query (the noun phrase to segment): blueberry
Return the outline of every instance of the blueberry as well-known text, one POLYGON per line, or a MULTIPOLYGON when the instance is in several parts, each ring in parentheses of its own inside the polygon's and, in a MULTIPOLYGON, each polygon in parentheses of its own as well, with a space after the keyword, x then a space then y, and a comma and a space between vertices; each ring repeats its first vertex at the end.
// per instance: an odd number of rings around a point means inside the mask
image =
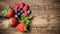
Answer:
POLYGON ((23 10, 21 10, 20 12, 22 15, 23 11, 23 10))
POLYGON ((23 10, 19 8, 18 11, 18 13, 21 13, 22 15, 23 11, 23 10))
POLYGON ((17 12, 19 11, 15 11, 15 14, 19 13, 17 12))
POLYGON ((15 15, 15 18, 18 18, 18 15, 15 15))
POLYGON ((22 13, 18 13, 16 14, 20 16, 21 14, 22 13))
POLYGON ((16 13, 15 17, 18 21, 20 19, 20 15, 17 15, 16 13))
POLYGON ((15 18, 18 20, 20 20, 20 18, 15 18))
POLYGON ((16 14, 19 15, 20 15, 20 13, 16 14))
POLYGON ((29 10, 28 9, 27 14, 30 14, 32 12, 29 10))
POLYGON ((18 11, 22 10, 20 9, 19 7, 18 11))
POLYGON ((18 12, 19 14, 21 10, 21 9, 19 7, 18 12))
POLYGON ((18 10, 16 9, 14 9, 15 14, 19 13, 18 12, 18 10))

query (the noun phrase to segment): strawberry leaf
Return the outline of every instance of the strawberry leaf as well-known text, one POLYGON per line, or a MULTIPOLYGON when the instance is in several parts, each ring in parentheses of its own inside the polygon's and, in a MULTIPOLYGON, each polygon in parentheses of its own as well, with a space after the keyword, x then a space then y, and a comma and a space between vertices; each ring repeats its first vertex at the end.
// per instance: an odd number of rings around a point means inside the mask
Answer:
POLYGON ((7 10, 3 10, 2 13, 4 16, 7 14, 7 10))
POLYGON ((30 14, 29 16, 25 18, 25 17, 22 16, 20 20, 18 21, 21 22, 25 22, 26 25, 29 25, 30 24, 30 20, 32 17, 30 14))
POLYGON ((24 22, 24 20, 19 20, 19 22, 24 22))
POLYGON ((28 19, 28 20, 32 18, 32 15, 30 15, 27 17, 25 18, 28 19))
POLYGON ((24 22, 25 21, 25 17, 24 19, 23 15, 19 21, 20 22, 24 22))
POLYGON ((9 20, 8 18, 8 22, 11 23, 12 21, 11 17, 9 20))
POLYGON ((7 12, 11 9, 8 7, 7 8, 2 11, 1 11, 4 16, 6 16, 7 12))
POLYGON ((12 22, 12 21, 11 17, 9 20, 8 18, 8 27, 10 27, 12 22))
POLYGON ((30 24, 30 20, 25 20, 26 24, 29 25, 30 24))
POLYGON ((23 16, 22 15, 21 20, 25 20, 25 17, 23 16))

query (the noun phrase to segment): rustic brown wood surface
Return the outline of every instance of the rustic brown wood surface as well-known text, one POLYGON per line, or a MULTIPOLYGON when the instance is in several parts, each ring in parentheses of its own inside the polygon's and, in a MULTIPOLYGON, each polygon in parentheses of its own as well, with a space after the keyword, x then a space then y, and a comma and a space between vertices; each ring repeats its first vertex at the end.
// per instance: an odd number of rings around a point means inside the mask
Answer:
MULTIPOLYGON (((4 9, 2 8, 6 8, 6 6, 9 6, 7 5, 12 6, 13 6, 14 3, 18 3, 18 4, 23 1, 24 3, 29 5, 32 12, 33 18, 30 25, 31 27, 30 26, 30 31, 26 33, 23 33, 18 31, 14 28, 10 28, 6 29, 7 30, 1 33, 0 34, 60 34, 60 0, 13 0, 3 1, 1 0, 0 3, 0 11, 4 9)), ((0 19, 0 23, 2 20, 5 21, 3 19, 0 19)), ((1 16, 1 12, 0 14, 1 16)))

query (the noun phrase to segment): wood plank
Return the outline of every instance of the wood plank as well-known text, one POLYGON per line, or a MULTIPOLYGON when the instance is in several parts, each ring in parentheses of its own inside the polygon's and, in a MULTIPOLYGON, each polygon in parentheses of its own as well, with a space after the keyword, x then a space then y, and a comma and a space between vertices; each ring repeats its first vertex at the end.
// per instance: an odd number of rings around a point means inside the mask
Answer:
MULTIPOLYGON (((0 33, 3 34, 59 34, 60 32, 60 26, 59 28, 60 24, 60 3, 59 5, 60 1, 58 0, 12 0, 14 1, 10 0, 8 2, 4 1, 6 2, 1 1, 0 4, 1 5, 3 6, 0 6, 0 7, 4 7, 4 8, 0 8, 1 11, 2 9, 6 8, 6 6, 11 5, 9 6, 13 6, 14 3, 18 3, 18 4, 23 1, 24 3, 29 5, 32 12, 33 18, 30 25, 30 31, 26 33, 22 33, 18 31, 14 28, 9 28, 5 30, 7 31, 0 33)), ((3 21, 5 21, 4 18, 3 21)), ((2 21, 1 18, 0 20, 2 21)), ((0 13, 0 15, 1 15, 1 14, 0 13)), ((7 20, 6 19, 6 21, 7 21, 7 20)))

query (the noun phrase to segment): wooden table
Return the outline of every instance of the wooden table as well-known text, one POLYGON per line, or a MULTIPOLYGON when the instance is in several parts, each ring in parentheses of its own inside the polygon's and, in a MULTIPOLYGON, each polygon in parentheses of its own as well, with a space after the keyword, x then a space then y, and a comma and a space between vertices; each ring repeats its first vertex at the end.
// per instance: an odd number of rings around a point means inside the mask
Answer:
MULTIPOLYGON (((9 28, 5 31, 0 34, 59 34, 60 32, 60 0, 9 0, 6 2, 7 1, 3 1, 1 0, 0 3, 0 11, 4 9, 2 8, 6 8, 6 6, 9 6, 7 5, 12 6, 13 6, 14 3, 18 3, 18 4, 23 1, 24 3, 29 5, 32 12, 33 17, 34 17, 31 22, 30 27, 31 25, 30 30, 30 31, 26 33, 23 33, 18 31, 14 28, 9 28)), ((1 15, 1 14, 0 13, 0 15, 1 15)), ((1 19, 0 18, 0 20, 1 20, 1 19)))

